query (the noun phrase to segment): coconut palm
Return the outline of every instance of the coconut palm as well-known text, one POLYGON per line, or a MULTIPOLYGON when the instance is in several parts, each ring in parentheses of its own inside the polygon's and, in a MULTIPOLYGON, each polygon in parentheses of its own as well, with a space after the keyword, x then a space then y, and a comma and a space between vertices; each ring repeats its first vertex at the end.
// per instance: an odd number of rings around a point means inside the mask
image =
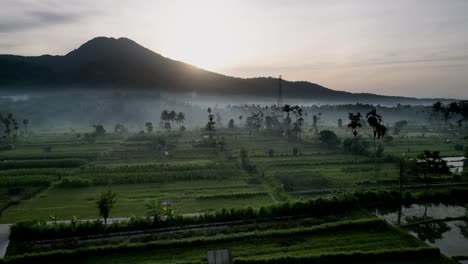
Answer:
POLYGON ((376 183, 377 181, 377 175, 378 171, 377 164, 377 150, 376 139, 379 139, 383 137, 386 133, 386 128, 382 123, 382 119, 381 115, 378 114, 375 108, 374 108, 366 114, 366 120, 370 127, 372 127, 373 131, 373 135, 374 155, 374 159, 375 179, 376 183))
POLYGON ((169 120, 169 111, 167 110, 163 110, 161 113, 161 117, 160 115, 161 120, 165 122, 169 120))
POLYGON ((170 122, 171 120, 171 122, 175 121, 177 114, 174 110, 173 110, 169 112, 169 116, 168 117, 170 122))
POLYGON ((176 115, 175 120, 178 123, 183 123, 185 120, 185 114, 182 112, 180 112, 176 115))
POLYGON ((27 128, 29 121, 28 119, 24 119, 23 122, 24 127, 25 131, 25 134, 27 134, 28 130, 27 132, 27 128))
POLYGON ((348 126, 348 128, 351 128, 352 132, 354 139, 353 137, 354 148, 352 148, 353 150, 354 159, 354 163, 356 163, 356 155, 358 131, 358 128, 362 127, 361 120, 362 115, 361 114, 360 112, 356 113, 349 113, 348 116, 349 121, 348 126))

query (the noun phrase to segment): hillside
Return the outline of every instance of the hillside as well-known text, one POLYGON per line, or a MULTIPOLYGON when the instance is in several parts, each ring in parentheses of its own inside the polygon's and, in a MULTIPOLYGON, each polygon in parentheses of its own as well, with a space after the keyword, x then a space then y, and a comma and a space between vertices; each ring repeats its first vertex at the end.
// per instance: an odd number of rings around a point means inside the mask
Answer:
MULTIPOLYGON (((169 59, 141 46, 130 39, 98 37, 87 42, 77 49, 63 56, 57 56, 45 55, 37 57, 27 57, 11 55, 0 55, 0 89, 23 89, 39 91, 51 88, 55 91, 71 88, 84 88, 145 90, 182 93, 191 92, 214 95, 241 95, 258 96, 275 98, 277 93, 277 86, 278 80, 274 78, 250 78, 246 79, 227 76, 204 70, 185 63, 169 59)), ((317 84, 303 81, 299 82, 284 81, 284 97, 320 101, 361 102, 414 102, 415 98, 395 97, 338 91, 326 88, 317 84)))

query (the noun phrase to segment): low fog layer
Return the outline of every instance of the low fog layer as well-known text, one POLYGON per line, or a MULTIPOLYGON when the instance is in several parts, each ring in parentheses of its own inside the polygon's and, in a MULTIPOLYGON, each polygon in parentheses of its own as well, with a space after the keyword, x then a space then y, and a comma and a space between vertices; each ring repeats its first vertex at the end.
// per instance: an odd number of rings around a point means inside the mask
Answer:
MULTIPOLYGON (((160 117, 163 110, 185 113, 185 120, 182 125, 193 128, 203 127, 207 120, 207 107, 212 108, 218 122, 217 126, 227 126, 230 119, 234 119, 236 126, 243 126, 246 117, 254 113, 283 115, 284 113, 273 110, 277 101, 272 98, 248 97, 226 97, 204 96, 194 94, 166 94, 143 92, 121 92, 117 91, 97 92, 88 91, 84 92, 77 91, 66 93, 37 93, 9 95, 4 94, 0 98, 0 113, 13 113, 17 120, 28 119, 30 128, 74 130, 83 131, 89 130, 91 126, 100 124, 110 131, 118 124, 122 124, 129 129, 134 131, 145 130, 145 122, 152 122, 155 128, 162 128, 160 117)), ((373 107, 368 104, 338 104, 331 102, 304 103, 299 100, 290 100, 284 99, 284 104, 296 104, 301 105, 304 111, 305 126, 310 126, 314 115, 319 116, 321 125, 328 126, 337 126, 337 119, 347 120, 348 112, 366 112, 373 107)), ((426 122, 431 118, 431 109, 427 102, 418 101, 419 105, 407 106, 397 105, 380 105, 375 102, 379 112, 385 116, 385 122, 392 124, 397 121, 402 120, 419 123, 426 122), (426 102, 426 106, 420 104, 426 102)))

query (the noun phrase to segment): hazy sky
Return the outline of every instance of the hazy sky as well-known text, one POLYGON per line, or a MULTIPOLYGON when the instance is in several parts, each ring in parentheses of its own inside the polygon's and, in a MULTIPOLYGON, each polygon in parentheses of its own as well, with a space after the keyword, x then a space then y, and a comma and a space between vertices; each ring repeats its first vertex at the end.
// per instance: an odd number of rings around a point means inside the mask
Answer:
POLYGON ((245 77, 282 75, 289 80, 307 80, 338 90, 424 97, 468 98, 468 0, 324 0, 320 1, 304 0, 190 0, 184 1, 172 0, 0 0, 0 53, 28 55, 55 54, 65 54, 95 36, 127 37, 164 56, 190 63, 206 69, 230 75, 245 77))

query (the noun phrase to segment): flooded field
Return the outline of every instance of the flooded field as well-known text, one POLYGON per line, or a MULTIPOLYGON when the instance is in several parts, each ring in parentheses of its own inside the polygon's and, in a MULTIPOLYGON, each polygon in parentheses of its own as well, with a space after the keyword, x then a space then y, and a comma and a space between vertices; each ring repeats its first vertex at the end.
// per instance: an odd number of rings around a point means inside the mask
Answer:
POLYGON ((468 255, 468 222, 460 220, 454 221, 438 221, 449 217, 452 218, 462 217, 467 215, 467 206, 433 204, 422 205, 414 204, 408 207, 402 207, 401 211, 386 213, 379 213, 380 216, 390 223, 396 225, 400 225, 407 230, 414 236, 432 246, 439 248, 444 255, 451 256, 464 256, 468 255))

